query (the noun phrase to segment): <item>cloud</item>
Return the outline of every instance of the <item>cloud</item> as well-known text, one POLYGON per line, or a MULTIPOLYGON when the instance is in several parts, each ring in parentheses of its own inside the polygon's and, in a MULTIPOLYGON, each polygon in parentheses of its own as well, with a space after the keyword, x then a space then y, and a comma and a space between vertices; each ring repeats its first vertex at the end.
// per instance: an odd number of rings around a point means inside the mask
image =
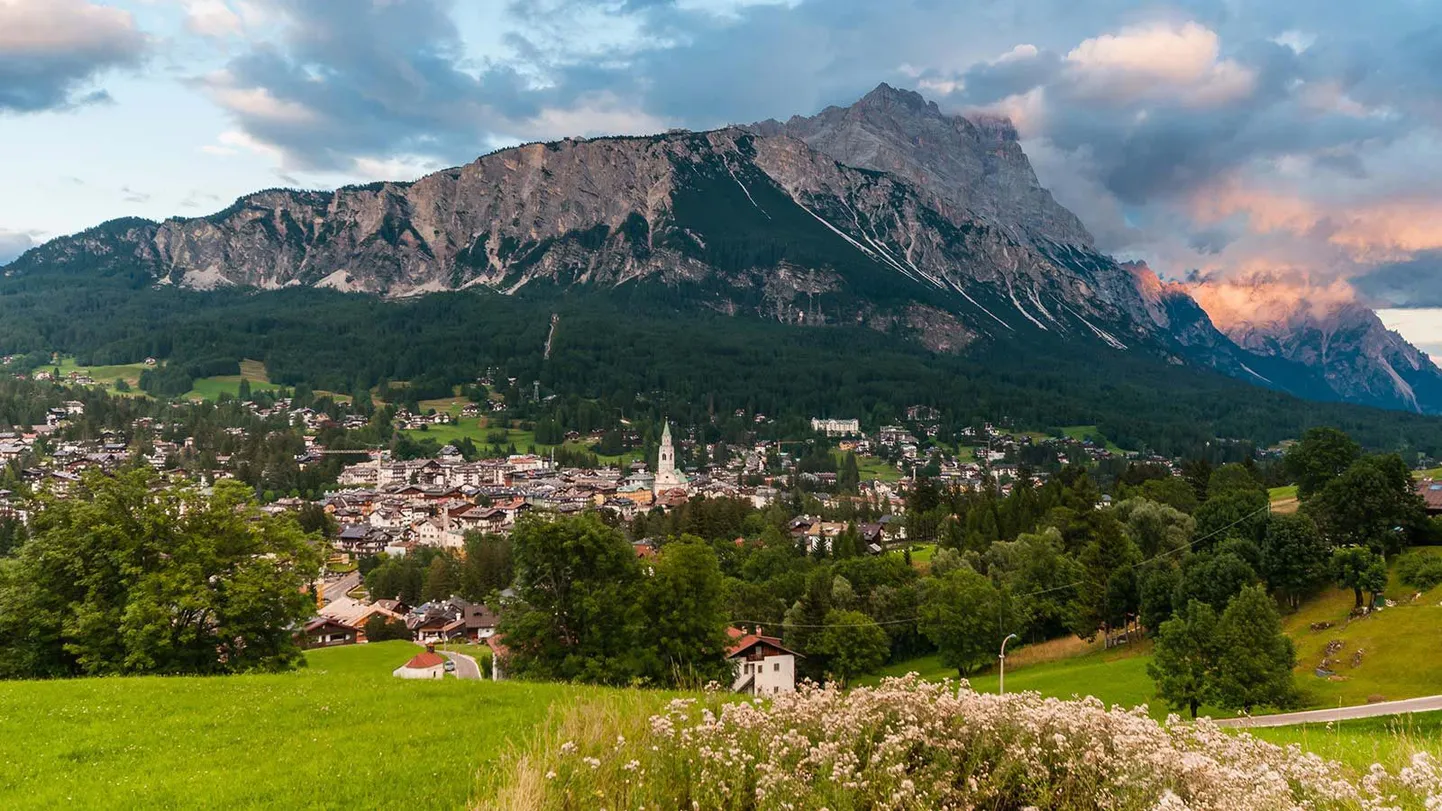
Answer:
POLYGON ((1343 306, 1357 301, 1356 291, 1347 281, 1339 279, 1323 282, 1295 273, 1258 273, 1241 278, 1194 277, 1189 280, 1189 287, 1193 296, 1208 314, 1215 325, 1225 333, 1240 327, 1255 325, 1285 325, 1293 323, 1299 318, 1323 319, 1343 306))
MULTIPOLYGON (((1442 250, 1434 249, 1420 252, 1407 260, 1384 264, 1354 280, 1355 287, 1373 304, 1380 307, 1407 308, 1442 308, 1442 250)), ((1442 331, 1442 318, 1438 318, 1438 328, 1442 331)))
POLYGON ((477 71, 469 63, 448 2, 441 0, 390 0, 361 4, 345 0, 256 0, 255 5, 274 22, 275 34, 255 39, 222 69, 196 80, 199 87, 230 115, 251 145, 274 151, 284 171, 356 171, 358 159, 384 162, 398 155, 416 155, 457 162, 487 151, 497 133, 506 134, 513 120, 501 108, 535 117, 543 108, 543 91, 520 92, 521 79, 506 67, 477 71))
POLYGON ((94 88, 95 79, 111 69, 136 66, 145 58, 149 43, 128 12, 82 0, 0 0, 0 112, 25 113, 68 108, 110 100, 106 91, 94 88))
POLYGON ((1162 23, 1141 27, 1128 27, 1115 34, 1106 34, 1082 41, 1066 55, 1066 75, 1080 98, 1115 105, 1126 105, 1145 100, 1177 100, 1194 105, 1218 105, 1243 97, 1252 91, 1256 78, 1254 71, 1232 60, 1220 58, 1220 39, 1215 32, 1195 22, 1187 22, 1178 26, 1162 23))
POLYGON ((14 231, 0 228, 0 266, 8 264, 32 247, 38 244, 37 239, 40 235, 36 232, 24 231, 14 231))

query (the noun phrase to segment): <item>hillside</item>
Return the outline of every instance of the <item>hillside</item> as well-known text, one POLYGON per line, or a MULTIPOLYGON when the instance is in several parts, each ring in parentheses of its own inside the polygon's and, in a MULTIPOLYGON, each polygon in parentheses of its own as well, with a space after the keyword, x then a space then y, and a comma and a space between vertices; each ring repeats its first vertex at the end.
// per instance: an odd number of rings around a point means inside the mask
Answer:
MULTIPOLYGON (((1442 585, 1413 599, 1413 591, 1398 582, 1394 573, 1385 595, 1398 604, 1364 618, 1347 621, 1354 602, 1350 591, 1328 588, 1283 619, 1283 627, 1296 646, 1298 665, 1293 675, 1302 693, 1301 709, 1319 709, 1442 694, 1442 585), (1342 643, 1333 655, 1336 677, 1327 680, 1313 674, 1332 642, 1342 643), (1311 630, 1318 623, 1332 623, 1330 628, 1311 630), (1359 650, 1363 652, 1354 667, 1351 657, 1359 650)), ((1102 701, 1130 707, 1147 703, 1153 717, 1163 718, 1170 710, 1155 698, 1155 687, 1146 670, 1151 657, 1149 643, 1105 651, 1069 640, 1043 644, 1037 652, 1023 647, 1008 657, 1007 690, 1034 690, 1053 697, 1094 696, 1102 701)), ((882 673, 895 676, 914 671, 929 679, 955 678, 955 671, 941 665, 934 656, 889 665, 882 673)), ((970 680, 975 688, 988 693, 999 688, 995 667, 970 680)), ((1226 713, 1205 707, 1203 713, 1222 718, 1226 713)), ((1442 549, 1431 549, 1429 553, 1442 554, 1442 549)))

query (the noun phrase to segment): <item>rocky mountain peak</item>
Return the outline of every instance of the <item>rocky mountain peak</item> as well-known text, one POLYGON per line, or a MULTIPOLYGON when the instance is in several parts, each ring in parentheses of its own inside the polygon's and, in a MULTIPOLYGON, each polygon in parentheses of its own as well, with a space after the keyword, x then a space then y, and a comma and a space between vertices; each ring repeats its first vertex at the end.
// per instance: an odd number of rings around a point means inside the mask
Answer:
POLYGON ((752 130, 765 135, 784 134, 800 139, 813 148, 846 165, 888 173, 901 178, 933 196, 942 207, 966 211, 999 228, 1018 241, 1090 247, 1094 240, 1078 218, 1059 204, 1039 182, 1018 141, 1016 128, 1005 117, 949 115, 914 91, 898 89, 884 83, 849 107, 830 107, 813 116, 795 116, 783 124, 771 120, 751 126, 752 130))
POLYGON ((920 94, 914 91, 896 88, 885 82, 882 82, 852 106, 852 110, 875 110, 888 112, 898 107, 914 113, 923 114, 928 112, 940 115, 939 107, 933 102, 929 102, 920 94))

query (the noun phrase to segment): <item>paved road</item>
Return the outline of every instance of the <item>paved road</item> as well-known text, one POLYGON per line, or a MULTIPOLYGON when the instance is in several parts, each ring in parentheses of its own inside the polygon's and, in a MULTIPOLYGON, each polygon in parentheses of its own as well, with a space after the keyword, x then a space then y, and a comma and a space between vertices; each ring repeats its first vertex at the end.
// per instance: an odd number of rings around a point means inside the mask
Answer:
POLYGON ((1216 722, 1222 726, 1241 728, 1270 727, 1309 723, 1320 723, 1367 718, 1414 712, 1421 712, 1442 710, 1442 696, 1427 697, 1332 709, 1230 719, 1220 719, 1216 722))
POLYGON ((474 658, 468 655, 449 651, 441 650, 440 653, 455 663, 456 667, 454 674, 457 678, 464 679, 479 680, 483 678, 477 662, 474 658))
POLYGON ((341 597, 346 596, 348 592, 361 585, 362 577, 358 571, 353 571, 336 580, 328 582, 323 584, 323 596, 328 602, 341 597))

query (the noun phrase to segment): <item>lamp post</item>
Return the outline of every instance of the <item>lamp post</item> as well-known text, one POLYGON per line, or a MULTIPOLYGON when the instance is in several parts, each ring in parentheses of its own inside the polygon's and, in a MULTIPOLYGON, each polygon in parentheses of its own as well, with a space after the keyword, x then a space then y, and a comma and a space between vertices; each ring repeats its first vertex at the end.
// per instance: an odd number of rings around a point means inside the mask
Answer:
POLYGON ((1017 638, 1017 634, 1013 633, 1004 638, 1001 644, 999 659, 999 694, 1004 695, 1005 659, 1005 650, 1008 641, 1017 638))

